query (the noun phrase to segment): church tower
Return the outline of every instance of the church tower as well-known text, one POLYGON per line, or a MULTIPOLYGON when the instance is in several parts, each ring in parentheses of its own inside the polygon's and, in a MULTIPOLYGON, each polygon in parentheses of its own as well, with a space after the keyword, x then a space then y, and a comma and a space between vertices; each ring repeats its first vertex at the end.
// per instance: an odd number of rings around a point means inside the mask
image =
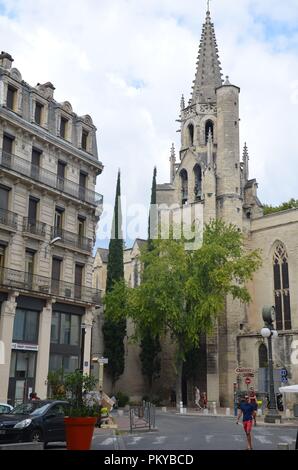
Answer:
MULTIPOLYGON (((208 223, 211 219, 222 218, 225 222, 235 224, 242 232, 243 228, 243 201, 247 176, 243 171, 247 166, 240 161, 239 124, 239 88, 230 83, 229 77, 222 79, 221 66, 214 28, 208 8, 202 30, 195 77, 187 106, 183 95, 180 104, 180 116, 179 120, 181 136, 180 162, 176 162, 172 147, 170 161, 170 183, 157 185, 157 203, 187 205, 201 205, 204 223, 208 223)), ((206 360, 201 362, 199 376, 206 376, 199 389, 207 389, 208 399, 224 405, 232 404, 233 394, 233 384, 235 380, 235 369, 237 365, 236 342, 243 306, 227 297, 226 306, 213 337, 207 339, 205 349, 202 353, 206 360)))

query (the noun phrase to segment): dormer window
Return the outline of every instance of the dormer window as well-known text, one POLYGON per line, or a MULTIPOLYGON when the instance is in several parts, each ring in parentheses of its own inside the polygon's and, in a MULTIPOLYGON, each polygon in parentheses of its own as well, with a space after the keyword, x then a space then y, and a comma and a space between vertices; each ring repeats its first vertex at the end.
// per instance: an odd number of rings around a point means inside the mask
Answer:
POLYGON ((87 146, 89 133, 85 130, 82 131, 82 136, 81 145, 82 149, 87 151, 87 146))
POLYGON ((66 139, 67 133, 68 120, 66 118, 62 117, 61 116, 60 127, 60 137, 66 139))
POLYGON ((17 91, 17 89, 10 85, 8 85, 7 92, 7 98, 6 102, 7 108, 8 108, 14 111, 16 107, 17 91))
POLYGON ((42 123, 42 115, 44 106, 41 103, 37 102, 36 101, 35 108, 35 123, 39 125, 43 124, 42 123))

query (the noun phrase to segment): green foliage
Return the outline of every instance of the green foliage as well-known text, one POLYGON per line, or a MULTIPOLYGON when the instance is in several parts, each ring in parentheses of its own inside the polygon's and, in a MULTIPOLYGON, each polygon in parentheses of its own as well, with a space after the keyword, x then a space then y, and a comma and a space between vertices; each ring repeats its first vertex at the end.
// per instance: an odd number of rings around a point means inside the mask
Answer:
POLYGON ((245 252, 243 235, 236 226, 226 225, 223 221, 215 220, 205 227, 202 247, 189 251, 185 251, 185 240, 175 240, 171 238, 167 240, 153 240, 153 249, 144 251, 141 256, 141 261, 144 267, 141 285, 133 289, 128 288, 123 281, 115 285, 114 292, 106 296, 106 314, 111 318, 119 319, 126 316, 132 319, 136 328, 136 337, 142 337, 143 328, 149 328, 152 334, 157 337, 169 331, 177 346, 177 373, 181 375, 181 365, 184 361, 187 352, 199 346, 199 335, 211 333, 216 319, 224 311, 226 295, 230 295, 243 302, 249 302, 250 296, 245 285, 262 262, 259 251, 245 252))
POLYGON ((141 334, 141 340, 140 344, 141 348, 140 357, 142 367, 142 371, 143 375, 147 378, 149 384, 149 388, 151 389, 153 380, 159 376, 161 365, 160 356, 161 348, 160 344, 159 337, 153 335, 147 326, 141 334))
POLYGON ((94 390, 96 385, 97 380, 91 375, 84 374, 79 370, 64 375, 59 371, 49 373, 48 378, 48 384, 50 385, 52 392, 52 398, 59 399, 66 399, 70 404, 69 417, 100 416, 101 408, 100 402, 87 394, 94 390), (54 390, 58 390, 58 394, 54 394, 54 390))
POLYGON ((117 405, 118 407, 122 407, 126 406, 129 402, 129 396, 125 394, 120 391, 118 392, 117 392, 115 396, 117 400, 117 405))
MULTIPOLYGON (((103 327, 104 343, 104 354, 109 360, 107 366, 107 370, 112 380, 113 385, 123 372, 125 363, 124 360, 124 338, 126 334, 126 322, 124 318, 117 320, 108 317, 105 312, 105 319, 103 327)), ((113 292, 115 282, 122 280, 124 276, 123 257, 123 243, 121 226, 122 222, 120 199, 121 194, 120 181, 120 172, 118 172, 113 220, 111 237, 109 247, 109 253, 107 269, 107 279, 106 292, 113 292)))
POLYGON ((266 215, 274 213, 291 209, 295 209, 298 208, 298 200, 296 200, 293 198, 288 201, 289 202, 284 202, 278 206, 264 205, 263 206, 264 215, 266 215))

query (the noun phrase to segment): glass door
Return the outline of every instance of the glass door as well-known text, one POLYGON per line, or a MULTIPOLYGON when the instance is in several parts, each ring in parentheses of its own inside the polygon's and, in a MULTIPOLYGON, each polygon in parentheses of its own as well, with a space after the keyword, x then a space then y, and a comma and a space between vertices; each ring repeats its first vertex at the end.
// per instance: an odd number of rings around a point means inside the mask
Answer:
POLYGON ((29 399, 29 393, 34 389, 35 379, 36 352, 28 351, 20 351, 14 350, 12 352, 11 359, 10 374, 9 389, 8 393, 9 403, 17 404, 25 402, 29 399))

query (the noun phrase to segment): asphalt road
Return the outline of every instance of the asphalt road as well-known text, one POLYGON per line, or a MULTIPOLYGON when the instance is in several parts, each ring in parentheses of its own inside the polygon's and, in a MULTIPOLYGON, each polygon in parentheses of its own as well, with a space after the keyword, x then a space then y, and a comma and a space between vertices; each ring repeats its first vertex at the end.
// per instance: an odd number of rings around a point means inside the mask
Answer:
MULTIPOLYGON (((158 413, 156 417, 156 425, 159 431, 151 432, 142 432, 130 434, 121 434, 117 436, 109 435, 95 434, 93 440, 92 449, 103 450, 181 450, 244 450, 246 447, 246 438, 243 429, 242 424, 237 425, 234 419, 220 417, 188 416, 184 416, 173 414, 166 414, 158 413)), ((294 449, 294 442, 296 438, 297 429, 285 427, 257 425, 253 430, 253 446, 254 450, 277 450, 279 443, 286 443, 290 444, 290 449, 294 449)))

